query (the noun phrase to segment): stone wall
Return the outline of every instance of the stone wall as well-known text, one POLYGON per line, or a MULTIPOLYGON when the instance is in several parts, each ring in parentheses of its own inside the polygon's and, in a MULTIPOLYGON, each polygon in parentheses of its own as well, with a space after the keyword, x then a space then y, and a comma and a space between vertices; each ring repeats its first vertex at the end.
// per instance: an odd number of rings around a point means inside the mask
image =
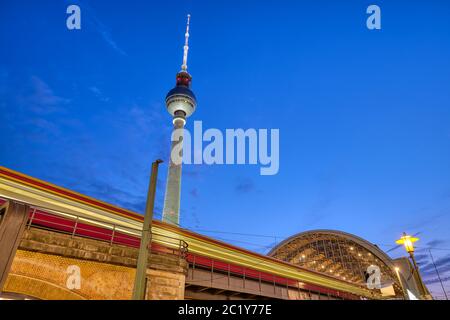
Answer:
POLYGON ((135 267, 138 254, 138 249, 115 244, 111 245, 107 242, 81 237, 45 230, 34 228, 30 228, 25 231, 19 246, 20 249, 24 250, 40 252, 73 258, 96 261, 132 267, 135 267))
MULTIPOLYGON (((5 285, 4 291, 20 293, 43 299, 130 299, 134 282, 135 271, 138 249, 96 240, 90 239, 34 228, 25 230, 5 285), (82 279, 80 289, 68 289, 66 283, 69 276, 67 268, 72 265, 79 266, 82 279)), ((149 258, 149 267, 147 271, 147 299, 184 299, 185 276, 187 272, 188 264, 184 258, 169 253, 153 252, 149 258)))
POLYGON ((146 300, 180 300, 184 299, 185 287, 185 275, 181 273, 170 272, 161 270, 147 269, 147 283, 146 300))

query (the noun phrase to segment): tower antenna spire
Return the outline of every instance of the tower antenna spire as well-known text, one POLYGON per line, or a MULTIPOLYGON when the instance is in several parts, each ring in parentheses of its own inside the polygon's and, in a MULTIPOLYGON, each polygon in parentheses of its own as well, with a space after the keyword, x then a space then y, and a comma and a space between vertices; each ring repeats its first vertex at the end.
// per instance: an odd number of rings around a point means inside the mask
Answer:
POLYGON ((187 64, 189 45, 188 47, 189 33, 190 15, 189 13, 187 16, 187 21, 185 37, 185 41, 183 59, 183 63, 181 67, 182 69, 182 71, 187 71, 187 64))

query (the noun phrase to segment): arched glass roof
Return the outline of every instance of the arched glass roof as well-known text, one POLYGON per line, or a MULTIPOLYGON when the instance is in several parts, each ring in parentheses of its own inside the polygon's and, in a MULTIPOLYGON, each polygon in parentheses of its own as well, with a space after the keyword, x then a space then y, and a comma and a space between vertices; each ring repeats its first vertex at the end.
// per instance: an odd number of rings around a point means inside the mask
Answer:
POLYGON ((393 286, 396 296, 402 296, 402 290, 391 259, 382 251, 378 247, 359 237, 343 232, 331 230, 315 230, 297 234, 285 240, 271 250, 268 255, 275 258, 318 272, 349 282, 362 286, 366 286, 367 272, 367 268, 371 265, 379 266, 381 273, 381 286, 386 287, 393 286))

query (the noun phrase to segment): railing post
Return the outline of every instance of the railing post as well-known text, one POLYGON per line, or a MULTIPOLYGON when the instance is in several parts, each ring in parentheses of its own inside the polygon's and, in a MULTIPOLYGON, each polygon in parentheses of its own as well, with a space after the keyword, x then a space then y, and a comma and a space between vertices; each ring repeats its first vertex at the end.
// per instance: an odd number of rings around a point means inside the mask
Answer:
POLYGON ((35 216, 36 210, 36 208, 33 208, 33 212, 29 221, 27 228, 27 230, 29 230, 31 226, 33 220, 35 216))
POLYGON ((276 288, 275 277, 276 276, 272 275, 273 279, 274 293, 275 296, 276 294, 276 288))
POLYGON ((231 267, 229 262, 228 264, 228 288, 230 288, 230 284, 231 270, 230 271, 231 267))
POLYGON ((211 267, 211 288, 213 285, 214 269, 214 260, 212 260, 211 267))
POLYGON ((76 232, 77 226, 78 226, 79 216, 77 216, 76 219, 72 234, 71 237, 72 235, 72 239, 73 238, 76 232))
POLYGON ((288 279, 286 279, 286 288, 287 292, 286 290, 287 297, 289 297, 289 288, 288 279))
POLYGON ((195 277, 194 276, 194 275, 196 263, 196 256, 194 255, 193 257, 192 270, 191 274, 192 278, 193 281, 195 277))
POLYGON ((262 290, 261 275, 261 274, 260 270, 258 273, 259 277, 259 291, 261 294, 262 290))
POLYGON ((114 223, 111 237, 110 245, 114 245, 113 244, 115 233, 116 225, 114 223))

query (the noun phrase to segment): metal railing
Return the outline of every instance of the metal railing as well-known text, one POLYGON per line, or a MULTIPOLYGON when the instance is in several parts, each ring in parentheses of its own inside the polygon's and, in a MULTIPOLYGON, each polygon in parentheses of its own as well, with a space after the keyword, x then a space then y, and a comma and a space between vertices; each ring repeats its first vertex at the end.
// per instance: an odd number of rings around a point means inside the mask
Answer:
MULTIPOLYGON (((29 219, 27 223, 27 230, 32 227, 67 234, 73 237, 81 237, 106 242, 110 245, 122 245, 130 247, 139 248, 142 230, 138 228, 132 228, 76 215, 51 211, 47 208, 32 206, 29 219)), ((151 252, 161 252, 178 256, 182 258, 186 258, 188 251, 188 244, 183 240, 154 232, 152 233, 151 252)))

